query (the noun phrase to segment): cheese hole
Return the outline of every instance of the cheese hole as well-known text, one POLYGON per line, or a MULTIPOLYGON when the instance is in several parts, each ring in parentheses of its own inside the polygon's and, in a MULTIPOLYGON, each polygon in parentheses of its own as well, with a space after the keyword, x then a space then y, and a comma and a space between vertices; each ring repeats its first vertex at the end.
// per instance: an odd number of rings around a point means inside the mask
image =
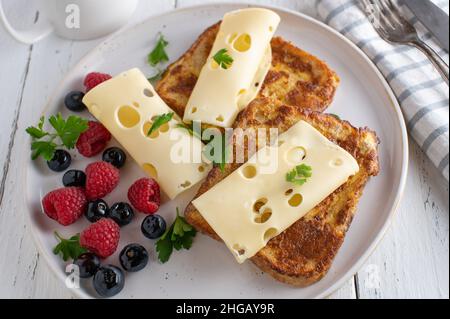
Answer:
POLYGON ((245 255, 246 251, 244 247, 243 249, 240 245, 236 244, 233 247, 233 248, 238 256, 241 256, 245 255))
POLYGON ((281 140, 279 141, 278 142, 278 147, 280 147, 286 142, 281 140))
POLYGON ((263 213, 259 215, 255 218, 255 222, 259 224, 261 224, 265 223, 271 218, 272 214, 272 210, 270 208, 266 208, 263 213))
POLYGON ((180 185, 182 188, 187 188, 187 187, 191 186, 191 182, 189 181, 185 181, 184 183, 180 185))
POLYGON ((143 132, 144 136, 148 137, 152 139, 154 139, 158 137, 159 135, 159 130, 155 130, 149 137, 148 134, 148 133, 152 126, 152 123, 150 122, 145 122, 143 126, 143 132))
POLYGON ((256 212, 258 213, 263 206, 267 204, 268 200, 267 198, 262 198, 260 199, 259 199, 254 203, 253 208, 254 212, 256 212))
POLYGON ((134 102, 132 103, 134 107, 139 108, 140 106, 141 105, 137 102, 134 102))
POLYGON ((224 117, 221 115, 219 116, 215 119, 219 122, 224 122, 224 117))
POLYGON ((293 193, 293 189, 290 189, 286 191, 285 194, 287 196, 291 195, 293 193))
POLYGON ((343 160, 339 158, 337 159, 332 160, 331 165, 337 167, 342 166, 343 164, 343 160))
POLYGON ((140 116, 138 112, 133 108, 130 106, 121 106, 117 114, 120 124, 126 128, 131 128, 137 125, 140 121, 140 116))
POLYGON ((306 158, 306 149, 303 147, 296 147, 292 149, 287 153, 287 160, 292 163, 295 164, 297 164, 302 161, 306 158))
POLYGON ((242 171, 243 175, 248 179, 252 179, 253 178, 257 175, 257 171, 256 167, 252 165, 247 165, 249 166, 244 167, 242 171))
POLYGON ((219 64, 213 59, 212 61, 211 59, 210 68, 213 70, 217 70, 219 68, 219 64))
POLYGON ((252 40, 250 35, 246 33, 245 33, 241 35, 235 40, 233 45, 234 49, 240 52, 245 52, 249 50, 251 48, 252 40))
POLYGON ((197 112, 198 110, 198 108, 197 107, 193 107, 191 111, 191 114, 193 114, 197 112))
POLYGON ((202 173, 205 171, 205 167, 202 165, 198 167, 198 171, 202 173))
POLYGON ((154 93, 152 92, 153 91, 147 88, 145 88, 143 92, 145 96, 149 97, 153 97, 154 95, 154 93))
POLYGON ((152 164, 146 163, 142 165, 143 170, 151 177, 156 180, 157 180, 158 176, 157 170, 156 169, 152 164))
POLYGON ((291 207, 296 207, 300 206, 303 201, 303 197, 302 195, 297 193, 298 194, 295 194, 290 198, 288 202, 291 207))
POLYGON ((271 32, 275 31, 274 30, 273 26, 269 26, 269 31, 271 32))
POLYGON ((229 35, 228 42, 230 44, 232 44, 235 39, 236 39, 238 35, 237 33, 232 33, 234 34, 229 35))
POLYGON ((241 89, 238 93, 238 95, 242 95, 246 93, 248 91, 245 89, 241 89))
POLYGON ((268 242, 269 241, 276 236, 277 236, 278 232, 279 231, 275 228, 269 228, 264 234, 264 241, 268 242))
POLYGON ((168 123, 163 124, 160 128, 159 127, 160 132, 164 133, 169 131, 170 127, 168 123))

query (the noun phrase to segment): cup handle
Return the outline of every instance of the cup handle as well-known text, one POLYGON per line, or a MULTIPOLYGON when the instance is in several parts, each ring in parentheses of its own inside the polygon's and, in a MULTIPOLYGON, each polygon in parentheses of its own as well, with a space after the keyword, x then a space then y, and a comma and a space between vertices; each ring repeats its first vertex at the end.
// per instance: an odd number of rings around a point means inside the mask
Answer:
POLYGON ((39 20, 31 30, 20 31, 13 28, 7 19, 2 5, 2 0, 0 0, 0 19, 6 29, 10 34, 14 38, 18 41, 27 44, 32 44, 42 39, 48 35, 53 32, 53 28, 50 23, 46 20, 43 21, 39 20))

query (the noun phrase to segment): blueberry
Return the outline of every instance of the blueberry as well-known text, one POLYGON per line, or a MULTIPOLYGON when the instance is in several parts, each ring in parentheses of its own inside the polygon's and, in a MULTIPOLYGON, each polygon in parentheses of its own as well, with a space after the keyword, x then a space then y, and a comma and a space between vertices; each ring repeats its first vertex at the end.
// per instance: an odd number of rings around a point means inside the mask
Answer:
POLYGON ((100 266, 101 265, 100 260, 95 254, 91 253, 84 253, 77 257, 79 258, 74 260, 73 264, 78 266, 79 268, 79 276, 82 278, 89 278, 95 275, 100 266))
POLYGON ((94 276, 93 281, 93 285, 98 294, 103 297, 111 297, 119 293, 123 289, 125 282, 123 271, 119 268, 115 266, 111 265, 108 265, 100 267, 94 276))
POLYGON ((75 112, 79 112, 84 111, 86 107, 82 101, 83 97, 84 97, 84 93, 79 91, 72 91, 66 95, 64 102, 65 106, 70 110, 75 112))
POLYGON ((65 170, 70 166, 71 162, 71 157, 69 153, 67 151, 63 150, 56 150, 53 157, 50 161, 47 161, 47 164, 50 169, 56 172, 61 172, 65 170))
POLYGON ((113 219, 119 226, 124 226, 129 224, 132 220, 134 216, 134 211, 132 207, 127 203, 120 202, 122 203, 117 203, 112 206, 109 213, 109 218, 113 219))
POLYGON ((164 219, 159 215, 154 214, 156 215, 150 215, 146 217, 143 221, 141 226, 141 230, 145 237, 149 238, 150 239, 157 239, 159 238, 165 233, 166 229, 166 223, 164 219))
POLYGON ((71 186, 78 187, 84 187, 86 182, 86 176, 84 172, 79 170, 69 170, 64 174, 63 179, 63 185, 66 187, 73 187, 71 186))
POLYGON ((126 160, 126 156, 125 152, 121 149, 116 147, 112 147, 105 150, 102 157, 103 161, 107 162, 118 168, 120 168, 124 166, 126 160))
POLYGON ((93 201, 92 201, 88 203, 88 207, 85 214, 86 218, 91 222, 94 223, 98 221, 102 218, 107 218, 109 215, 109 208, 106 202, 100 199, 97 200, 93 201))
POLYGON ((136 272, 141 270, 147 265, 149 257, 146 249, 142 246, 138 244, 130 244, 124 247, 119 256, 120 262, 123 268, 124 269, 129 272, 136 272))

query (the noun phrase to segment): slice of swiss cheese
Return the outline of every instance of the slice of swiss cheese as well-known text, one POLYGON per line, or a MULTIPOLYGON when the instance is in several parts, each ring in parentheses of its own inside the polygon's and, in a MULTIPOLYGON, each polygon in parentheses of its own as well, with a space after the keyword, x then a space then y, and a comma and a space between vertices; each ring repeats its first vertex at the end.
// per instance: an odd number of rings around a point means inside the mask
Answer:
POLYGON ((360 170, 358 163, 348 152, 330 141, 314 128, 304 121, 300 121, 286 132, 280 135, 275 146, 267 146, 260 150, 245 164, 203 195, 192 202, 205 219, 236 257, 237 261, 241 263, 255 255, 258 251, 265 247, 269 240, 284 231, 301 218, 360 170), (302 187, 286 181, 286 174, 300 164, 306 164, 312 168, 312 175, 302 187), (261 159, 269 151, 277 152, 274 159, 278 162, 273 174, 264 174, 259 172, 264 171, 261 159))
POLYGON ((201 154, 203 146, 200 140, 192 136, 185 130, 176 127, 179 122, 176 116, 167 124, 160 127, 158 131, 149 137, 147 135, 154 117, 173 112, 158 95, 147 79, 139 69, 132 69, 104 82, 88 92, 82 100, 92 114, 105 126, 114 137, 128 152, 144 171, 157 180, 164 192, 172 199, 182 192, 188 189, 206 177, 211 166, 201 162, 201 154), (184 147, 190 152, 190 158, 181 163, 174 152, 184 147))
POLYGON ((184 122, 199 121, 221 127, 231 127, 238 113, 244 108, 256 97, 271 66, 272 54, 270 42, 280 21, 280 17, 274 11, 258 8, 251 8, 231 12, 225 15, 209 57, 201 72, 187 105, 184 117, 184 122), (212 58, 222 49, 227 49, 228 53, 234 60, 231 66, 227 69, 222 68, 212 58))

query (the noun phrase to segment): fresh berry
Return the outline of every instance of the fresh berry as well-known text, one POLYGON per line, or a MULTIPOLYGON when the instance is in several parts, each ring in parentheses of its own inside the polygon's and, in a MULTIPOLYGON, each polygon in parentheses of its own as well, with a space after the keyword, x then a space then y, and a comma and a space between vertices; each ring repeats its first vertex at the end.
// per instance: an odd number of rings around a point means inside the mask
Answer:
POLYGON ((92 157, 98 154, 103 151, 107 144, 111 139, 111 135, 109 131, 100 123, 95 121, 89 121, 87 130, 81 134, 76 143, 76 147, 79 153, 86 157, 92 157))
POLYGON ((42 205, 45 213, 51 218, 57 221, 62 225, 66 226, 71 224, 78 220, 82 216, 86 209, 87 203, 86 197, 82 188, 76 187, 68 187, 56 190, 49 193, 42 199, 42 205))
POLYGON ((84 172, 79 170, 69 170, 64 174, 63 179, 63 185, 66 187, 84 187, 86 182, 86 176, 84 172))
POLYGON ((119 148, 115 147, 113 147, 106 150, 105 150, 102 157, 103 161, 107 162, 118 168, 120 168, 124 166, 126 159, 126 155, 124 151, 119 148))
POLYGON ((149 257, 146 249, 142 246, 138 244, 130 244, 124 247, 119 256, 120 262, 124 270, 131 272, 136 272, 142 270, 147 265, 149 257))
POLYGON ((112 78, 109 74, 100 73, 96 72, 92 72, 92 73, 87 74, 84 80, 84 85, 87 93, 89 91, 98 85, 112 78))
POLYGON ((56 172, 61 172, 65 170, 70 166, 71 162, 71 156, 67 151, 63 150, 56 150, 53 157, 50 161, 47 162, 48 167, 52 170, 56 172))
POLYGON ((79 270, 79 276, 82 278, 89 278, 95 275, 100 266, 101 265, 100 260, 95 254, 91 253, 83 253, 76 258, 73 263, 74 265, 78 266, 79 270))
POLYGON ((64 102, 65 106, 70 110, 74 112, 80 112, 86 109, 86 107, 82 101, 83 97, 84 97, 84 93, 79 91, 73 91, 69 93, 65 96, 64 102))
POLYGON ((146 217, 143 221, 141 225, 141 230, 145 237, 149 238, 150 239, 157 239, 161 237, 165 232, 166 230, 166 223, 164 219, 160 215, 154 214, 156 215, 150 215, 146 217))
POLYGON ((94 277, 93 281, 93 285, 97 293, 102 297, 111 297, 119 293, 123 289, 125 282, 125 278, 122 270, 115 266, 111 265, 107 265, 99 268, 94 277))
POLYGON ((109 208, 106 202, 100 199, 92 201, 88 203, 88 206, 85 214, 86 218, 91 222, 94 223, 100 220, 100 219, 109 217, 109 208))
POLYGON ((155 180, 150 178, 143 178, 138 180, 129 188, 128 193, 128 198, 129 200, 136 210, 140 211, 146 214, 152 214, 156 212, 159 208, 160 204, 160 190, 159 186, 155 180))
POLYGON ((113 191, 118 184, 120 179, 119 170, 111 164, 104 162, 96 162, 88 165, 85 171, 87 176, 86 183, 86 195, 89 200, 93 200, 102 198, 113 191))
POLYGON ((115 203, 111 208, 109 213, 109 217, 115 221, 119 226, 124 226, 129 224, 132 220, 134 216, 134 212, 132 207, 127 203, 115 203))
POLYGON ((106 258, 112 255, 116 250, 119 242, 120 236, 120 228, 112 219, 104 218, 91 225, 80 234, 80 242, 81 246, 87 249, 102 258, 106 258))

